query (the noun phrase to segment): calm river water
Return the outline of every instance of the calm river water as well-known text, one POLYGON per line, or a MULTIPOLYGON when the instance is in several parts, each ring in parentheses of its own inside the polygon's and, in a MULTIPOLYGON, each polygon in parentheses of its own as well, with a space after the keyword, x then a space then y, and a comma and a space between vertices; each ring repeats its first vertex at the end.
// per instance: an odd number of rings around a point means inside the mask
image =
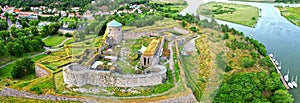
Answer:
MULTIPOLYGON (((226 2, 242 4, 250 5, 255 6, 261 9, 261 17, 258 22, 255 28, 252 28, 236 24, 223 21, 217 20, 219 24, 225 24, 238 30, 244 32, 245 35, 253 34, 253 38, 264 44, 266 46, 268 53, 273 53, 276 57, 282 64, 282 74, 286 74, 289 69, 290 79, 291 81, 292 77, 298 75, 300 80, 300 27, 296 26, 290 22, 280 15, 280 13, 278 9, 273 6, 276 5, 287 5, 289 4, 279 4, 261 3, 247 2, 225 1, 219 1, 222 2, 226 2)), ((194 14, 198 7, 195 7, 209 1, 195 0, 185 0, 194 7, 188 7, 182 12, 194 14)), ((300 103, 300 88, 296 88, 298 89, 293 89, 289 90, 295 99, 295 103, 300 103)), ((299 4, 294 4, 288 6, 300 6, 299 4)))

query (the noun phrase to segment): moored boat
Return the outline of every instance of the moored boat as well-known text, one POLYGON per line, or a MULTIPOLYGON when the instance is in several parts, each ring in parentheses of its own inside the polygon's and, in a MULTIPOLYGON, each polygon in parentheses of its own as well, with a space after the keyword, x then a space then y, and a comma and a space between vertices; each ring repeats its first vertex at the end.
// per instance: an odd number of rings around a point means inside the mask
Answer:
POLYGON ((291 82, 294 87, 297 88, 297 75, 295 79, 295 80, 291 82))
POLYGON ((287 83, 289 79, 288 74, 289 76, 289 69, 287 73, 284 77, 284 78, 287 83))
POLYGON ((294 88, 293 84, 290 82, 288 82, 288 85, 290 88, 294 88))

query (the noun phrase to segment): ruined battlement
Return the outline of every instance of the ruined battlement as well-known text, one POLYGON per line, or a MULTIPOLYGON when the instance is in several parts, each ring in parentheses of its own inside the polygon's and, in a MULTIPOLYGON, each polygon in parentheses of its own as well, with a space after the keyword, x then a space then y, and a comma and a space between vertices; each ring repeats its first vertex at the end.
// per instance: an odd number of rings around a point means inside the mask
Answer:
POLYGON ((132 87, 147 86, 151 86, 161 84, 166 80, 166 75, 167 69, 163 66, 155 66, 154 68, 160 69, 160 71, 158 72, 152 72, 144 74, 120 74, 116 72, 108 71, 96 70, 90 69, 86 67, 81 66, 78 64, 72 64, 63 68, 63 70, 64 82, 69 85, 74 86, 80 87, 86 85, 92 85, 102 87, 132 87))

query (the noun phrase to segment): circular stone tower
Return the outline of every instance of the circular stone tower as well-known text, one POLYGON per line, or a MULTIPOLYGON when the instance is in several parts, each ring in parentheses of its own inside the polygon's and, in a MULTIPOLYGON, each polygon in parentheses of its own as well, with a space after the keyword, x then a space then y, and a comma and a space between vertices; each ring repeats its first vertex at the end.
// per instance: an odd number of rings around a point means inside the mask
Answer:
POLYGON ((108 37, 112 39, 113 40, 113 44, 119 44, 122 40, 123 36, 122 31, 122 24, 114 20, 112 21, 108 23, 107 22, 108 37))

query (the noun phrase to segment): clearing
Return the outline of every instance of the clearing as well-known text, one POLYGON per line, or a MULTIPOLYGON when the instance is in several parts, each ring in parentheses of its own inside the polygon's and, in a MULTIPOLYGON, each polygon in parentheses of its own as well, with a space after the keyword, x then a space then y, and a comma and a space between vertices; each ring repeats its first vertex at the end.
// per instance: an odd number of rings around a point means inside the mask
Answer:
POLYGON ((67 38, 65 36, 61 36, 55 35, 54 36, 50 36, 50 37, 44 40, 42 41, 44 41, 46 46, 50 46, 50 47, 58 45, 67 38))

